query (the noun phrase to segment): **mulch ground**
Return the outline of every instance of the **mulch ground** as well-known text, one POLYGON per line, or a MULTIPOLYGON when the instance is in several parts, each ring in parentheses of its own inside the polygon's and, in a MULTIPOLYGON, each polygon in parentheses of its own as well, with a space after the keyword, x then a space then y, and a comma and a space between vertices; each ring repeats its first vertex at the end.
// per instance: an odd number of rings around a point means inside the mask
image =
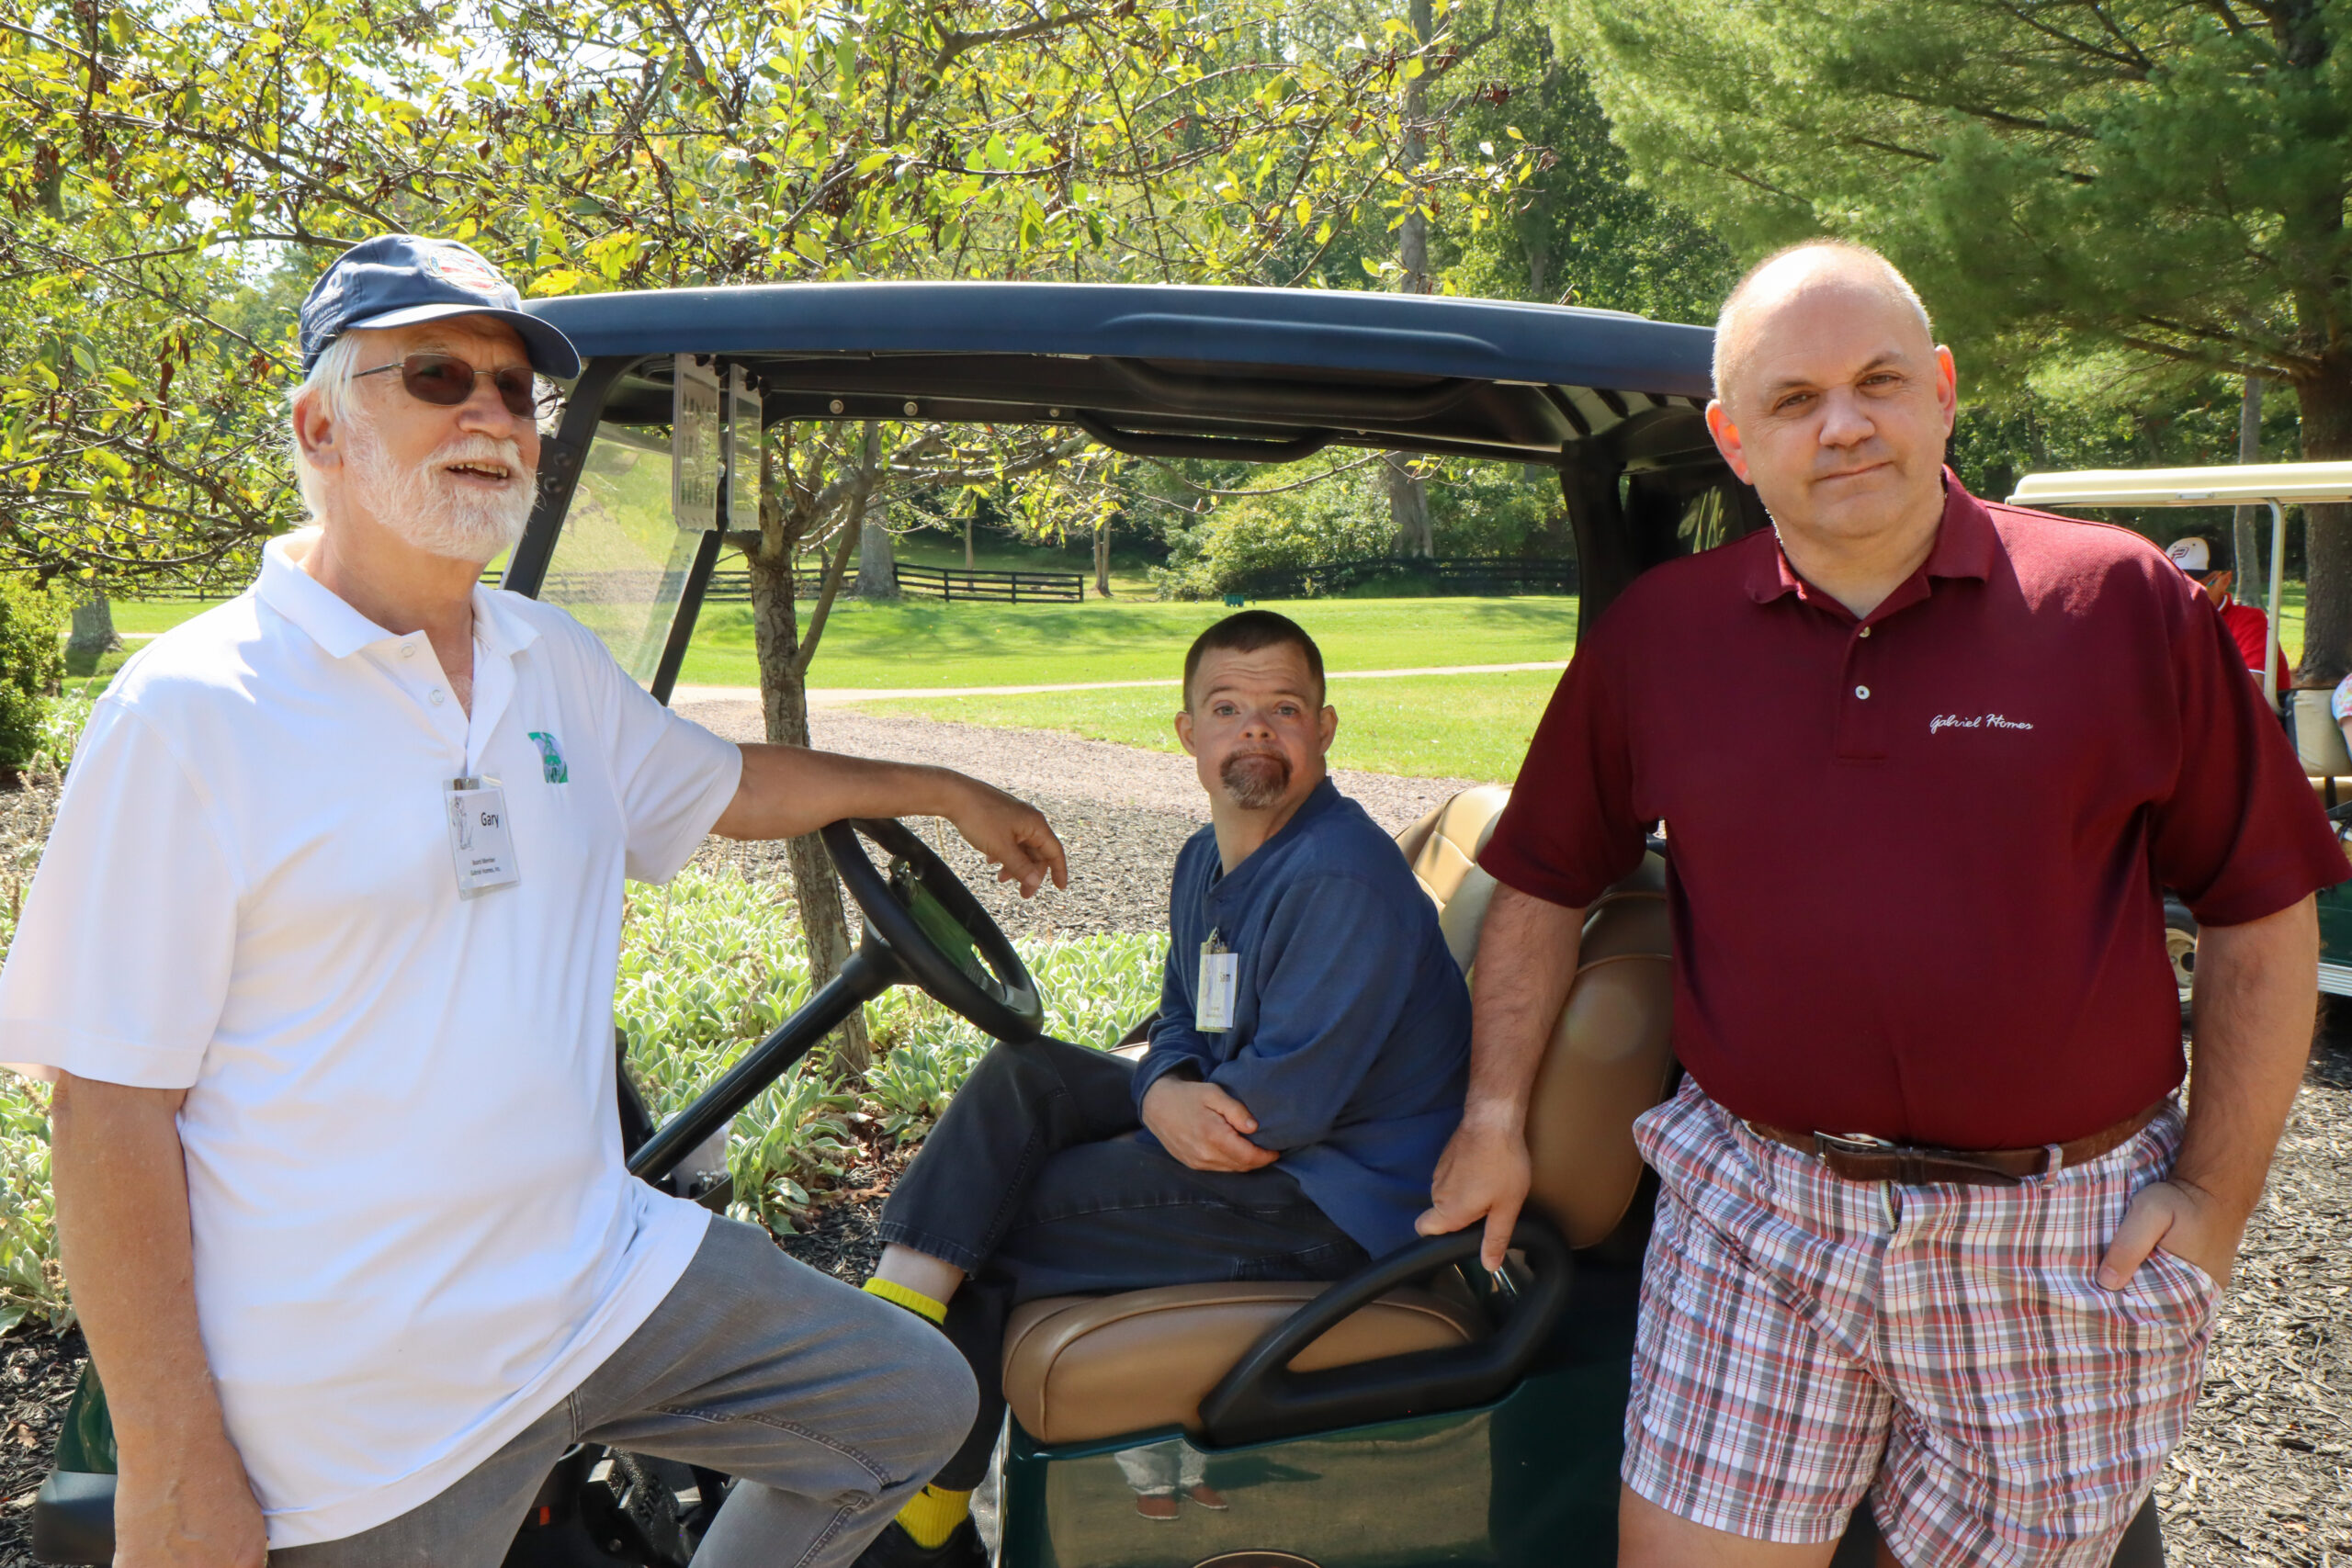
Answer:
POLYGON ((2318 1051, 2286 1132, 2263 1203, 2252 1220, 2209 1355, 2200 1404, 2157 1490, 2171 1562, 2213 1567, 2352 1568, 2352 1039, 2338 1032, 2318 1051))

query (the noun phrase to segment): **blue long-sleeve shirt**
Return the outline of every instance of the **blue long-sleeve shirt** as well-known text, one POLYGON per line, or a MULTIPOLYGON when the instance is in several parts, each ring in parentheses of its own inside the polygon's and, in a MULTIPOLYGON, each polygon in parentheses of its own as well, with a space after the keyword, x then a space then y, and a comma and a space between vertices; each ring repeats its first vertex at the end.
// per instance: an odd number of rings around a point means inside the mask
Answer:
POLYGON ((1413 1239, 1412 1220, 1427 1206, 1435 1162, 1460 1119, 1466 1088, 1470 1010, 1465 983, 1442 938, 1434 908, 1391 839, 1325 779, 1282 829, 1226 875, 1212 829, 1203 829, 1180 852, 1170 888, 1170 945, 1159 1018, 1134 1083, 1136 1104, 1162 1076, 1179 1070, 1216 1084, 1246 1106, 1260 1125, 1251 1141, 1271 1150, 1328 1217, 1376 1258, 1413 1239), (1194 1027, 1201 946, 1213 931, 1238 958, 1233 1027, 1209 1034, 1194 1027))

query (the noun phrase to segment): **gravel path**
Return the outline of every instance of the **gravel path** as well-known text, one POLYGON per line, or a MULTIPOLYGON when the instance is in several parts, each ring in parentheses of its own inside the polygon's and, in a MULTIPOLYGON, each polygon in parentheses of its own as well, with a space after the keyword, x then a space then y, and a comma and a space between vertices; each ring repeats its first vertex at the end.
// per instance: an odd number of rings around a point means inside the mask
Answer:
MULTIPOLYGON (((1206 801, 1189 759, 1046 731, 1001 729, 837 709, 811 713, 812 740, 824 750, 954 767, 1029 800, 1048 816, 1069 854, 1070 886, 1066 891, 1047 887, 1025 904, 1013 891, 989 881, 983 862, 944 823, 916 823, 946 861, 978 890, 991 914, 1009 933, 1059 937, 1165 929, 1167 878, 1182 844, 1206 821, 1206 801)), ((1468 784, 1340 770, 1334 782, 1392 833, 1413 821, 1468 784)), ((680 711, 730 739, 754 739, 763 733, 756 703, 731 701, 681 705, 680 711)), ((783 874, 782 846, 712 841, 697 858, 705 865, 733 864, 755 874, 783 874)))

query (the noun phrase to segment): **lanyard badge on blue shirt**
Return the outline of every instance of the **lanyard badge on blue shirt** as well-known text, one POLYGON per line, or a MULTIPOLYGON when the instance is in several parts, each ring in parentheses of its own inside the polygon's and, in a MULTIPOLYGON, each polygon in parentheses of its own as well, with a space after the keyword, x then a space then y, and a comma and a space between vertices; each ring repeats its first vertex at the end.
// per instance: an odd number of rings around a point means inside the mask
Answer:
POLYGON ((1201 946, 1194 1026, 1201 1032, 1224 1032, 1233 1027, 1238 985, 1238 955, 1227 949, 1214 928, 1201 946))

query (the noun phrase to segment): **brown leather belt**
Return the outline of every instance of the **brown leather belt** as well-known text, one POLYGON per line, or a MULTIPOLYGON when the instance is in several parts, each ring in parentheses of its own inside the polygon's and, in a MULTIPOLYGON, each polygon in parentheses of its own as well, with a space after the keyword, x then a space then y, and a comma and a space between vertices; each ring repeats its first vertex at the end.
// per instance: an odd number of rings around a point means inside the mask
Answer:
POLYGON ((1949 1182, 2007 1188, 2091 1160, 2115 1149, 2148 1125, 2169 1100, 2161 1100, 2108 1128, 2065 1143, 2024 1149, 1966 1151, 1894 1144, 1868 1136, 1795 1133, 1752 1121, 1745 1123, 1753 1134, 1820 1159, 1832 1173, 1845 1179, 1917 1185, 1949 1182))

